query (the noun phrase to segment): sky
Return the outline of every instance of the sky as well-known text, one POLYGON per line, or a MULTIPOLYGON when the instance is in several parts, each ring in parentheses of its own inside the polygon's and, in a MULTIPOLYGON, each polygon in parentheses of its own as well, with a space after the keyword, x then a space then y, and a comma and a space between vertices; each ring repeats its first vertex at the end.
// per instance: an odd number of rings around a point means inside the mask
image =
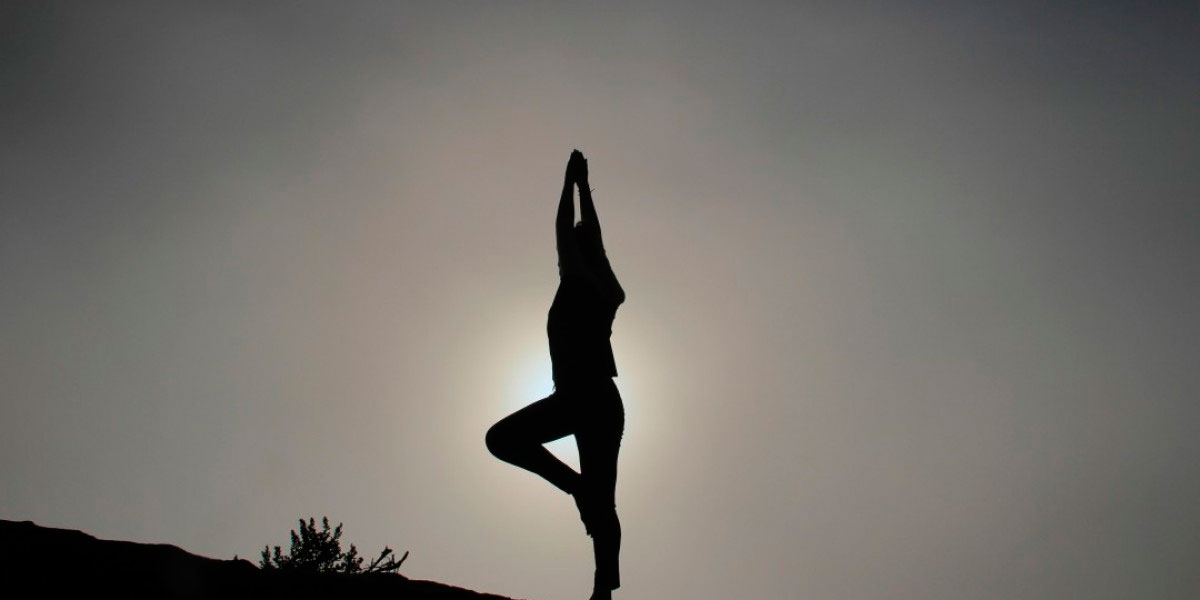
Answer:
MULTIPOLYGON (((0 519, 87 531, 102 538, 173 544, 207 557, 256 559, 263 545, 285 544, 298 518, 327 515, 363 553, 410 550, 403 574, 528 599, 586 597, 591 586, 591 548, 569 496, 488 454, 483 439, 490 424, 552 390, 544 320, 557 283, 552 218, 570 149, 586 153, 609 258, 627 294, 612 337, 627 417, 616 499, 624 530, 620 598, 1002 599, 1195 598, 1200 592, 1200 369, 1200 10, 1194 2, 464 3, 16 3, 0 6, 0 519)), ((570 438, 550 446, 575 461, 570 438)))

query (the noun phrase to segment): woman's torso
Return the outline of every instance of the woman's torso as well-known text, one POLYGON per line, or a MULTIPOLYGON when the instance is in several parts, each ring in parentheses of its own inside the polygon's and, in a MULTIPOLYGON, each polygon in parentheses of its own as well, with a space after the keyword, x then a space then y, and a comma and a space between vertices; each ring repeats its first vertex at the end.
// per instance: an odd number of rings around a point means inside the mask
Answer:
POLYGON ((548 315, 547 328, 554 381, 557 387, 567 382, 598 378, 610 378, 616 376, 615 361, 610 342, 611 330, 618 304, 603 297, 583 282, 565 276, 561 281, 548 315))

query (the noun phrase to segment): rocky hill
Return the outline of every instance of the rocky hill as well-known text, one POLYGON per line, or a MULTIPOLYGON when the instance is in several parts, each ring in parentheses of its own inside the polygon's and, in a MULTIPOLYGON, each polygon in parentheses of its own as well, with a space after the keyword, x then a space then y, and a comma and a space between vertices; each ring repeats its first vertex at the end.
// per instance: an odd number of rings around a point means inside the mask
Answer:
POLYGON ((480 593, 436 582, 409 579, 399 574, 315 574, 262 570, 246 560, 220 560, 197 556, 171 545, 102 540, 79 531, 43 527, 27 522, 0 521, 0 597, 120 597, 186 599, 267 598, 362 598, 404 600, 513 600, 502 596, 480 593))

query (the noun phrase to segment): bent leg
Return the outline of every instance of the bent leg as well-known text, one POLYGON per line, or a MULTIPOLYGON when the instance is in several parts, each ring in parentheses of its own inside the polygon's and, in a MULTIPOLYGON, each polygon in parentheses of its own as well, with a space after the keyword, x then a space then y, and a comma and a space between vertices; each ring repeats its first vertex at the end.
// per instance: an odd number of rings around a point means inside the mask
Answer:
POLYGON ((574 428, 573 408, 569 399, 557 392, 506 417, 491 427, 486 436, 487 448, 498 458, 539 475, 566 493, 573 494, 579 487, 580 475, 545 448, 543 444, 575 433, 574 428))

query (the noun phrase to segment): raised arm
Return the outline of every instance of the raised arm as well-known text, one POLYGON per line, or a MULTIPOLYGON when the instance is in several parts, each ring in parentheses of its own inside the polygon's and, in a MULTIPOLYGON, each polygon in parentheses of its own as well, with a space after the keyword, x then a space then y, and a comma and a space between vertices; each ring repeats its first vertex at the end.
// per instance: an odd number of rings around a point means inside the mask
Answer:
POLYGON ((579 151, 574 150, 568 164, 556 225, 559 244, 559 257, 563 273, 580 276, 599 293, 619 304, 625 300, 624 293, 605 257, 599 224, 589 187, 587 161, 579 151), (587 248, 580 248, 580 232, 574 230, 573 185, 578 185, 580 190, 580 225, 587 248), (584 252, 593 253, 588 261, 584 259, 584 252))
POLYGON ((594 234, 599 238, 600 232, 600 227, 598 217, 596 213, 592 197, 588 174, 587 161, 581 156, 581 161, 582 167, 578 170, 577 179, 580 196, 580 218, 586 227, 594 228, 594 234))
POLYGON ((573 192, 577 178, 578 162, 583 160, 582 154, 576 150, 572 154, 567 166, 555 223, 556 235, 556 242, 561 273, 578 272, 583 271, 582 256, 573 236, 574 218, 574 196, 573 192))

